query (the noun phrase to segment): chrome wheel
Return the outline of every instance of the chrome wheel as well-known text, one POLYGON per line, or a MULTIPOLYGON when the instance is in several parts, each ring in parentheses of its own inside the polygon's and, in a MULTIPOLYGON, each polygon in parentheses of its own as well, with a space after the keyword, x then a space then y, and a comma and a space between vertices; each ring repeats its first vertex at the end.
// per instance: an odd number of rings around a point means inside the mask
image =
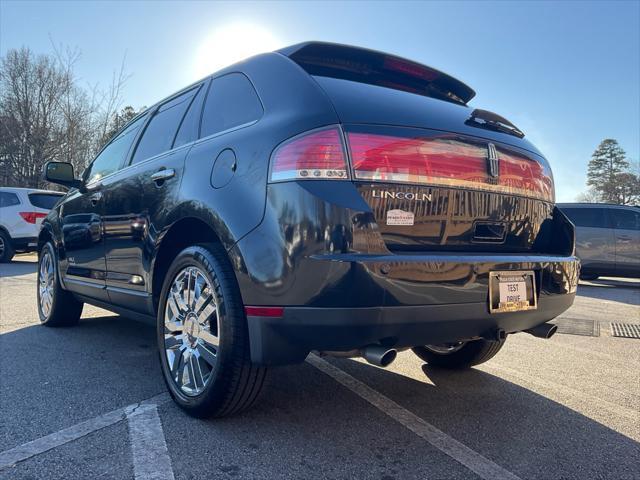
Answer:
POLYGON ((39 305, 42 313, 46 318, 50 314, 53 302, 55 276, 54 269, 53 258, 49 250, 45 249, 40 258, 39 275, 38 287, 39 291, 39 305))
POLYGON ((167 295, 164 317, 164 352, 171 378, 176 385, 185 395, 196 396, 203 392, 210 380, 217 361, 220 335, 220 323, 218 306, 212 286, 202 271, 195 267, 186 267, 177 274, 167 295))
POLYGON ((3 237, 1 235, 0 237, 0 257, 1 259, 4 255, 5 251, 5 242, 3 237))
POLYGON ((451 354, 456 352, 463 348, 466 344, 466 342, 456 342, 452 343, 433 345, 425 345, 424 347, 430 351, 437 354, 444 355, 451 354))

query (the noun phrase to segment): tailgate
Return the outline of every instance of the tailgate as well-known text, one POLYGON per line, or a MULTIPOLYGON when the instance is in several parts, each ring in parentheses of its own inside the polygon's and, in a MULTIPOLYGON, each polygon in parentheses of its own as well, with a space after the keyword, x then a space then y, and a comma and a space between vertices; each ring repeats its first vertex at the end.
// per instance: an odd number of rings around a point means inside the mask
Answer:
POLYGON ((386 246, 392 251, 445 250, 527 252, 531 250, 543 223, 552 218, 554 191, 550 169, 544 159, 528 151, 505 144, 463 135, 423 129, 368 125, 344 125, 345 138, 351 158, 353 178, 360 193, 371 209, 386 246))

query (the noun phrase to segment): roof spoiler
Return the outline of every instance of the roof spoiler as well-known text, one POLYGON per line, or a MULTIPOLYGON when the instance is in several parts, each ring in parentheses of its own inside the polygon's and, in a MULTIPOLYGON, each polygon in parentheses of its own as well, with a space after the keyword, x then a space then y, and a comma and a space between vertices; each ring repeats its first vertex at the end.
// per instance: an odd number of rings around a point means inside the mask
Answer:
POLYGON ((277 50, 277 52, 290 58, 312 75, 327 76, 388 87, 459 103, 466 104, 475 96, 475 91, 462 82, 447 74, 435 69, 401 57, 378 51, 346 45, 323 42, 305 42, 277 50))

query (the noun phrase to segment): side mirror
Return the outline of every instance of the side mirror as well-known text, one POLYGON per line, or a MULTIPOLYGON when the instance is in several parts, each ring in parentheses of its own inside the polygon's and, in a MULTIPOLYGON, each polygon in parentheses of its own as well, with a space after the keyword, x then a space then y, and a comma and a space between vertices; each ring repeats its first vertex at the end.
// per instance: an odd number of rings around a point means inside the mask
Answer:
POLYGON ((71 188, 80 188, 82 185, 82 181, 75 178, 74 173, 73 165, 66 162, 59 162, 51 161, 44 164, 43 175, 44 179, 49 182, 62 185, 71 188))

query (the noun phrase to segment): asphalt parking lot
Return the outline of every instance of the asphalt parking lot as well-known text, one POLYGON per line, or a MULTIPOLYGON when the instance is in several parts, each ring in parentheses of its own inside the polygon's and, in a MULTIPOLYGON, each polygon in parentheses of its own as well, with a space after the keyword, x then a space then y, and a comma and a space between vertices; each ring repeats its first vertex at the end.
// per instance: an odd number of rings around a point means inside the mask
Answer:
POLYGON ((512 335, 498 357, 475 369, 455 374, 428 367, 410 352, 403 352, 389 369, 380 369, 359 361, 311 358, 302 365, 272 370, 263 400, 250 413, 227 419, 206 422, 188 417, 168 400, 158 367, 154 328, 86 305, 80 327, 53 330, 39 326, 35 302, 35 256, 18 256, 13 263, 0 266, 0 479, 89 478, 278 478, 467 479, 640 478, 640 339, 612 337, 609 322, 640 323, 640 280, 607 279, 581 284, 576 304, 559 321, 561 333, 546 341, 524 334, 512 335))

